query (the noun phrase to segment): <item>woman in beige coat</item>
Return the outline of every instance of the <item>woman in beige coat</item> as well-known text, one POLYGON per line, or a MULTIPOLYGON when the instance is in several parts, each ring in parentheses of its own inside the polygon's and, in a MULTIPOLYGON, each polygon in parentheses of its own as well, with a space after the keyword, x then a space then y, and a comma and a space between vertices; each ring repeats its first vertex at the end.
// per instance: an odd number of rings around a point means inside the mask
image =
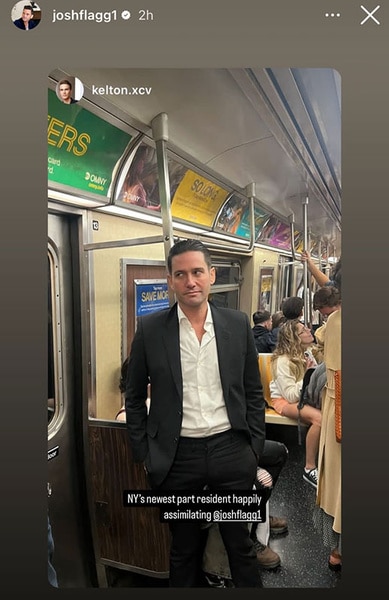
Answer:
MULTIPOLYGON (((329 567, 334 570, 339 570, 342 564, 341 547, 341 443, 336 441, 335 430, 335 371, 341 370, 341 308, 330 315, 325 328, 324 349, 324 360, 327 370, 327 385, 322 404, 322 419, 319 446, 318 471, 318 487, 314 519, 316 527, 321 531, 324 544, 330 547, 329 567)), ((334 270, 333 284, 340 292, 340 264, 339 261, 334 270)))

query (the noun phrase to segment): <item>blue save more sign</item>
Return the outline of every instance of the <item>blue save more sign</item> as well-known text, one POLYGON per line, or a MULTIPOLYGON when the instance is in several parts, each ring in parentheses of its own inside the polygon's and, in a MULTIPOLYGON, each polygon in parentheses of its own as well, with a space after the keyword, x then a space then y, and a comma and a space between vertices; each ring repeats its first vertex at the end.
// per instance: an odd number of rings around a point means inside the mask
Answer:
POLYGON ((169 307, 169 300, 168 285, 166 280, 162 279, 158 280, 134 280, 135 292, 135 313, 136 317, 142 316, 149 313, 164 309, 169 307))

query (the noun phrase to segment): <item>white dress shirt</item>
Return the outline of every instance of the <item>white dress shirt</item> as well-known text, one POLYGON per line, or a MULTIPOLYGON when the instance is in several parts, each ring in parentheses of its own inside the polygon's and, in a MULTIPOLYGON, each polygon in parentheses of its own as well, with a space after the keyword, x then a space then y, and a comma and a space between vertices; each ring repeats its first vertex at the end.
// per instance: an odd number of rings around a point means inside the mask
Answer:
POLYGON ((189 321, 178 305, 177 309, 179 322, 180 352, 183 383, 183 414, 181 436, 198 438, 213 435, 227 430, 231 428, 225 404, 220 377, 215 334, 211 311, 209 305, 204 326, 205 332, 200 343, 189 321))

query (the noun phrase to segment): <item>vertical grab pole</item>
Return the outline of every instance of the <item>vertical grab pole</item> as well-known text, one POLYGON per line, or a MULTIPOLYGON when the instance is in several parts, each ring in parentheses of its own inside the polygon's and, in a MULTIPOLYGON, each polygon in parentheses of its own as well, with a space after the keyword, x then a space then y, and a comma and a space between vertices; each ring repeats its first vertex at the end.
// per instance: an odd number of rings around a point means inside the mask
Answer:
MULTIPOLYGON (((168 117, 166 113, 160 113, 151 121, 153 136, 156 146, 158 173, 159 194, 160 198, 164 244, 165 262, 167 267, 167 258, 170 249, 174 243, 171 208, 170 193, 170 185, 168 169, 168 163, 166 150, 166 146, 168 139, 168 117)), ((172 305, 175 300, 173 292, 169 289, 169 304, 172 305)))
POLYGON ((320 238, 318 245, 318 254, 319 258, 318 267, 321 271, 322 269, 322 241, 320 238))
POLYGON ((250 210, 249 214, 250 230, 250 239, 249 250, 252 250, 254 246, 256 240, 255 235, 255 212, 254 208, 255 192, 255 183, 251 183, 246 186, 245 190, 246 194, 250 201, 250 210))
MULTIPOLYGON (((304 303, 303 311, 304 313, 304 324, 311 326, 311 300, 310 287, 308 283, 308 267, 306 261, 303 264, 303 289, 304 297, 303 295, 304 303)), ((308 242, 308 221, 307 217, 308 213, 308 195, 303 202, 303 249, 309 251, 308 242)))
POLYGON ((289 216, 290 231, 291 243, 291 247, 292 257, 294 262, 296 261, 295 242, 295 227, 294 229, 295 217, 293 211, 289 216))

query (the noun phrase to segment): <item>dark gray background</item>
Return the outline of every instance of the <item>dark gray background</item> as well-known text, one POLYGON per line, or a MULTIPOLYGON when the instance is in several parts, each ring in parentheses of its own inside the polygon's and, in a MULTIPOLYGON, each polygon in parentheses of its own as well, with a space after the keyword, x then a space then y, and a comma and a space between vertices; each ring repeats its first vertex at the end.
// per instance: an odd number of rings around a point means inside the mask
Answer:
MULTIPOLYGON (((2 466, 1 529, 3 586, 14 590, 66 594, 46 587, 46 418, 46 321, 47 109, 47 75, 57 66, 76 73, 77 65, 116 67, 235 67, 335 67, 342 76, 343 111, 342 178, 343 183, 342 256, 343 269, 344 471, 344 568, 340 587, 330 591, 337 596, 346 591, 367 592, 383 588, 387 554, 388 528, 386 517, 388 479, 386 474, 388 401, 386 368, 387 342, 386 294, 388 222, 388 88, 389 12, 383 4, 375 14, 382 24, 378 26, 371 19, 363 26, 359 24, 366 15, 358 2, 306 0, 263 1, 185 0, 112 1, 85 0, 81 3, 39 1, 43 16, 39 27, 29 33, 18 30, 10 20, 13 3, 3 3, 0 27, 1 101, 1 216, 0 220, 1 300, 1 448, 2 466), (59 10, 113 10, 146 8, 154 13, 154 22, 117 21, 109 24, 74 22, 51 23, 52 8, 59 10), (341 12, 341 18, 324 18, 325 11, 341 12)), ((367 0, 363 4, 372 11, 377 3, 367 0)), ((95 594, 95 590, 81 590, 80 596, 95 594)), ((133 590, 138 596, 151 590, 133 590)), ((253 590, 244 590, 243 594, 259 594, 253 590)), ((170 589, 169 595, 182 592, 170 589)))

